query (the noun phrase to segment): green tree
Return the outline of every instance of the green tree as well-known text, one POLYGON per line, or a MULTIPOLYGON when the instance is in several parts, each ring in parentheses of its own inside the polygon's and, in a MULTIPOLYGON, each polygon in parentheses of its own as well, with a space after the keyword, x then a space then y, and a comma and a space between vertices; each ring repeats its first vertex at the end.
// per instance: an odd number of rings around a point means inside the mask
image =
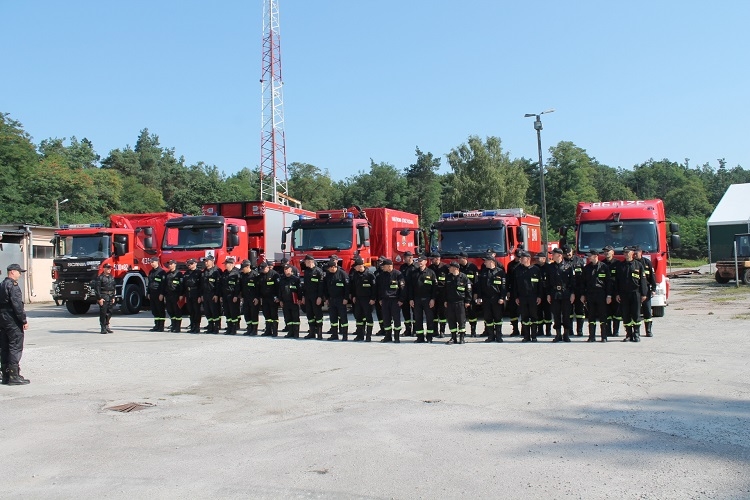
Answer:
POLYGON ((433 157, 432 153, 423 153, 417 146, 416 151, 417 161, 405 170, 405 177, 409 187, 406 202, 406 211, 419 215, 421 227, 426 228, 439 219, 442 189, 441 177, 438 173, 441 160, 433 157))
POLYGON ((11 118, 9 114, 0 112, 0 222, 24 222, 26 218, 26 210, 29 205, 34 203, 33 199, 27 198, 24 187, 25 183, 38 161, 38 155, 29 135, 24 131, 21 123, 11 118))
POLYGON ((338 187, 341 189, 343 206, 357 205, 363 208, 368 207, 387 207, 402 210, 406 210, 408 191, 406 179, 401 172, 392 165, 385 163, 377 164, 371 159, 370 172, 360 172, 356 175, 348 178, 338 187))
POLYGON ((446 201, 448 210, 524 207, 526 195, 529 185, 529 181, 524 172, 524 162, 512 162, 507 153, 503 151, 500 138, 494 137, 487 137, 484 143, 478 136, 470 136, 467 143, 462 144, 448 153, 447 160, 453 171, 452 182, 452 199, 446 201))
POLYGON ((579 201, 597 201, 598 195, 594 182, 596 174, 595 160, 588 155, 585 150, 570 142, 562 141, 550 149, 551 156, 549 160, 545 182, 548 220, 551 227, 558 227, 572 224, 575 219, 575 212, 579 201))
POLYGON ((338 208, 343 208, 337 206, 341 196, 331 177, 327 169, 324 171, 312 164, 295 162, 290 165, 289 170, 288 188, 289 192, 292 197, 302 201, 302 207, 308 210, 314 211, 338 208))

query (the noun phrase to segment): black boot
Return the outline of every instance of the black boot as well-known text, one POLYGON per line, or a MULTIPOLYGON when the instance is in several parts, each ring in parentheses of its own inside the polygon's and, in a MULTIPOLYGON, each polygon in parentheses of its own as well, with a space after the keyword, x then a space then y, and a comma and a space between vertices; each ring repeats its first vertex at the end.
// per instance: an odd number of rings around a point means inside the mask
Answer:
POLYGON ((511 321, 512 331, 510 335, 512 337, 519 336, 521 335, 521 331, 520 333, 518 327, 518 322, 516 321, 511 321))
POLYGON ((632 327, 631 340, 633 342, 640 342, 640 325, 637 324, 632 327))
POLYGON ((158 331, 158 320, 154 320, 154 326, 150 329, 147 331, 154 332, 158 331))
POLYGON ((463 331, 459 333, 459 338, 458 343, 460 344, 464 344, 465 342, 465 331, 464 333, 463 331))
MULTIPOLYGON (((6 369, 7 377, 7 381, 6 385, 26 385, 30 383, 30 380, 26 379, 20 374, 20 370, 19 365, 9 365, 6 369)), ((5 381, 5 376, 2 380, 5 381)))
POLYGON ((271 324, 272 333, 271 337, 277 337, 278 335, 278 329, 279 325, 277 321, 274 321, 272 325, 271 324))
POLYGON ((284 336, 284 338, 294 338, 294 336, 293 325, 285 325, 284 330, 283 328, 282 332, 286 331, 287 332, 284 336))
POLYGON ((348 341, 348 328, 346 327, 340 327, 339 329, 341 336, 341 340, 344 341, 348 341))
POLYGON ((521 328, 520 334, 522 337, 522 342, 531 342, 531 338, 529 330, 529 327, 526 325, 522 325, 521 328))
POLYGON ((7 366, 5 365, 0 365, 0 374, 2 377, 2 385, 8 385, 10 374, 7 370, 7 366))
POLYGON ((438 332, 437 337, 440 338, 444 338, 445 334, 445 330, 446 324, 445 322, 442 322, 438 324, 438 332))
POLYGON ((615 337, 619 337, 620 325, 620 320, 613 320, 612 325, 612 329, 611 336, 615 337))
POLYGON ((410 337, 412 333, 411 323, 405 323, 405 329, 404 336, 406 337, 410 337))
POLYGON ((236 333, 236 327, 234 322, 228 322, 227 325, 227 329, 225 333, 225 335, 235 335, 236 333))
POLYGON ((476 333, 476 322, 472 322, 471 324, 470 322, 470 328, 471 332, 470 336, 474 338, 477 336, 476 333))
POLYGON ((447 341, 446 345, 458 344, 457 336, 457 333, 455 332, 451 332, 451 336, 449 340, 447 341))
POLYGON ((101 324, 100 327, 100 334, 108 334, 109 332, 107 330, 106 324, 101 324))
POLYGON ((416 341, 415 339, 414 343, 426 343, 424 334, 417 334, 416 337, 416 341))
POLYGON ((486 324, 485 330, 487 334, 487 339, 486 337, 485 342, 494 342, 495 340, 495 326, 494 324, 487 326, 486 324))
POLYGON ((560 342, 563 340, 562 336, 559 330, 556 330, 556 332, 555 336, 552 341, 553 343, 560 342))
POLYGON ((308 322, 309 327, 309 331, 307 335, 303 338, 306 339, 312 339, 316 338, 316 332, 317 324, 313 322, 308 322))
POLYGON ((607 328, 606 323, 600 323, 600 341, 603 342, 608 342, 607 328))
POLYGON ((272 323, 267 321, 264 326, 264 333, 260 335, 263 336, 269 337, 272 336, 272 323))
POLYGON ((356 335, 354 339, 352 340, 355 342, 359 342, 364 341, 364 326, 362 325, 358 325, 355 331, 356 335))
POLYGON ((552 325, 549 323, 548 322, 545 326, 545 336, 551 336, 551 329, 552 325))
POLYGON ((495 341, 499 343, 503 342, 502 325, 500 324, 496 324, 495 326, 494 333, 495 341))
POLYGON ((564 329, 562 338, 563 342, 571 342, 570 335, 570 334, 567 329, 564 329))
POLYGON ((427 333, 426 336, 426 343, 433 343, 433 337, 434 337, 432 333, 427 333))
POLYGON ((576 322, 577 327, 577 331, 576 335, 579 336, 583 336, 583 326, 584 322, 583 319, 578 319, 577 317, 576 322))
POLYGON ((367 325, 365 331, 365 342, 371 342, 372 338, 372 331, 373 327, 371 325, 367 325))
POLYGON ((648 321, 646 322, 645 323, 645 336, 648 337, 653 337, 652 328, 652 321, 648 321))
POLYGON ((384 343, 391 342, 393 341, 392 336, 390 331, 385 331, 384 334, 384 338, 380 340, 384 343))
POLYGON ((589 338, 588 336, 587 342, 595 342, 596 340, 596 327, 595 323, 589 323, 589 338))
POLYGON ((395 329, 393 330, 394 336, 394 343, 400 343, 400 329, 395 329))
POLYGON ((622 342, 627 342, 631 340, 632 330, 630 326, 626 326, 625 328, 626 332, 626 335, 622 342))
POLYGON ((166 331, 164 329, 165 320, 159 320, 157 323, 157 332, 162 332, 166 331))
POLYGON ((181 333, 181 324, 182 320, 175 320, 177 321, 173 321, 173 332, 176 333, 181 333))
POLYGON ((329 332, 330 336, 327 340, 331 341, 335 340, 339 340, 338 333, 338 328, 332 326, 329 332))

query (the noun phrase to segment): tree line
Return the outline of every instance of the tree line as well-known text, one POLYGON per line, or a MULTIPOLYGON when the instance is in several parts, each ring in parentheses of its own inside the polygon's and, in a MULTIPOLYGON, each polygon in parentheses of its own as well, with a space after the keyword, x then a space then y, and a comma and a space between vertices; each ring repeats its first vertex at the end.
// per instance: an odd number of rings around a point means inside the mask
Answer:
MULTIPOLYGON (((112 213, 138 213, 168 211, 198 215, 203 202, 258 200, 260 190, 258 169, 245 168, 228 176, 216 166, 201 162, 190 165, 171 148, 160 145, 158 136, 143 128, 134 145, 112 150, 102 159, 88 139, 49 138, 35 144, 20 122, 0 111, 0 223, 24 223, 51 226, 55 225, 55 200, 69 199, 61 209, 61 223, 103 222, 112 213)), ((511 158, 500 138, 471 136, 443 157, 416 148, 414 162, 404 168, 370 159, 370 164, 345 179, 334 180, 326 168, 296 161, 288 166, 289 195, 303 202, 303 207, 312 211, 356 205, 367 207, 385 206, 418 214, 426 228, 443 213, 456 210, 522 207, 529 213, 540 214, 540 189, 538 161, 527 158, 511 158), (444 158, 451 171, 439 173, 444 158)), ((681 224, 682 247, 675 255, 696 259, 707 255, 706 221, 730 184, 750 182, 750 172, 739 165, 730 169, 722 158, 716 167, 709 164, 691 166, 688 158, 681 162, 650 159, 629 169, 615 168, 602 164, 573 142, 563 141, 549 149, 545 167, 545 188, 550 239, 561 225, 573 225, 577 202, 660 198, 664 200, 669 220, 681 224)))

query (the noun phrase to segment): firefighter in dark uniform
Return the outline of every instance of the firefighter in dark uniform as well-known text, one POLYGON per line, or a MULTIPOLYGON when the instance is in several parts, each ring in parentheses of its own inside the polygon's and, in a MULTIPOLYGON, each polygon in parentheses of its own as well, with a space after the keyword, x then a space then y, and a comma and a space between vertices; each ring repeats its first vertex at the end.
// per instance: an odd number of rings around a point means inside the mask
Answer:
POLYGON ((258 269, 259 269, 258 288, 265 324, 265 329, 262 336, 267 336, 278 337, 278 318, 279 296, 279 285, 280 277, 278 273, 270 267, 269 263, 266 261, 259 264, 258 269))
POLYGON ((515 272, 520 264, 520 254, 524 251, 520 248, 517 248, 515 252, 515 258, 508 263, 506 271, 507 285, 508 294, 506 300, 505 315, 509 317, 512 329, 510 336, 512 337, 520 335, 518 324, 519 317, 518 310, 518 306, 515 299, 515 272))
MULTIPOLYGON (((302 303, 305 309, 305 313, 308 321, 309 331, 304 339, 322 339, 323 317, 323 304, 325 292, 324 287, 325 272, 316 264, 314 257, 308 254, 304 258, 303 262, 304 264, 302 280, 302 303)), ((373 328, 370 324, 369 334, 373 328)))
MULTIPOLYGON (((540 326, 539 331, 539 335, 551 336, 552 322, 552 313, 551 304, 547 301, 546 296, 540 305, 539 312, 539 322, 540 326)), ((551 264, 548 260, 548 255, 544 252, 539 252, 536 256, 536 261, 534 265, 538 266, 542 273, 542 279, 545 284, 544 286, 546 290, 546 279, 548 268, 551 264)))
POLYGON ((149 273, 147 286, 152 314, 154 318, 154 326, 148 331, 157 332, 163 332, 166 319, 166 311, 164 297, 166 286, 166 272, 160 265, 159 258, 152 258, 151 263, 152 268, 149 273))
POLYGON ((300 320, 299 294, 301 290, 301 281, 299 275, 294 275, 294 267, 288 262, 283 265, 283 274, 280 278, 279 285, 279 297, 287 331, 285 338, 299 338, 300 320))
POLYGON ((2 370, 2 385, 25 385, 31 382, 21 375, 19 364, 22 356, 24 339, 24 331, 28 329, 28 324, 23 301, 22 293, 18 281, 22 273, 27 272, 20 265, 14 263, 7 266, 7 276, 0 285, 0 370, 2 370))
MULTIPOLYGON (((504 272, 505 269, 501 262, 497 260, 496 253, 492 248, 488 248, 486 254, 492 257, 496 264, 496 267, 502 267, 504 272)), ((479 269, 480 274, 487 269, 486 259, 484 259, 479 269)), ((488 337, 490 332, 487 325, 485 323, 484 332, 479 336, 484 337, 488 337)), ((505 307, 504 305, 504 310, 508 307, 507 300, 504 299, 505 307)), ((506 291, 507 289, 507 280, 506 282, 506 291)))
POLYGON ((96 286, 97 302, 99 306, 100 318, 100 334, 114 333, 110 326, 110 321, 115 303, 116 287, 115 279, 111 275, 112 265, 106 262, 102 267, 102 274, 99 275, 96 281, 96 286))
MULTIPOLYGON (((468 254, 462 250, 459 254, 458 260, 460 267, 460 272, 466 275, 469 280, 472 284, 472 287, 475 288, 479 272, 478 267, 473 263, 468 261, 468 254)), ((470 337, 477 337, 476 330, 477 326, 479 305, 472 301, 472 303, 466 311, 467 319, 470 326, 470 337)))
POLYGON ((201 304, 202 290, 201 286, 202 278, 202 272, 197 269, 197 261, 191 257, 186 262, 188 268, 183 278, 184 293, 186 301, 187 309, 190 319, 188 333, 200 333, 201 315, 201 304))
POLYGON ((523 337, 522 342, 537 342, 537 332, 536 327, 538 319, 538 307, 541 303, 544 292, 543 285, 539 268, 530 264, 531 255, 527 252, 523 250, 520 254, 520 263, 514 272, 514 290, 513 294, 515 302, 518 307, 518 314, 522 325, 521 332, 523 337))
MULTIPOLYGON (((279 278, 283 278, 283 270, 285 265, 289 263, 291 266, 293 276, 300 276, 300 271, 297 267, 290 263, 289 258, 283 257, 280 262, 282 272, 279 278)), ((280 331, 289 332, 289 325, 285 323, 284 328, 280 331)), ((287 338, 292 338, 287 335, 284 336, 287 338)), ((283 307, 282 312, 283 314, 283 307)))
POLYGON ((446 344, 462 344, 465 342, 466 320, 466 310, 470 307, 472 298, 472 283, 465 274, 460 272, 460 264, 456 261, 452 261, 449 267, 449 273, 446 277, 444 291, 444 306, 451 337, 446 344))
POLYGON ((215 259, 213 255, 209 255, 204 258, 205 267, 201 276, 201 288, 202 296, 200 299, 208 324, 206 331, 208 333, 219 334, 221 311, 221 305, 219 301, 221 280, 221 272, 215 265, 215 259))
POLYGON ((635 256, 634 258, 642 263, 644 268, 649 289, 646 300, 642 304, 642 315, 645 328, 645 337, 653 337, 652 326, 653 316, 651 304, 651 299, 656 290, 656 283, 654 269, 651 260, 647 258, 643 258, 643 252, 641 246, 635 246, 635 256))
MULTIPOLYGON (((564 260, 572 265, 574 277, 574 292, 580 298, 582 285, 582 269, 586 264, 586 260, 577 255, 574 255, 573 249, 567 245, 563 245, 564 260)), ((585 306, 580 300, 576 299, 573 305, 571 314, 576 324, 576 336, 583 336, 583 327, 586 316, 585 311, 585 306)))
POLYGON ((407 290, 408 298, 414 310, 414 331, 416 335, 416 343, 431 343, 435 333, 434 311, 437 298, 437 277, 434 271, 428 267, 428 257, 423 255, 419 257, 417 271, 412 274, 412 279, 411 283, 407 283, 407 290))
POLYGON ((641 310, 642 304, 647 298, 649 289, 643 264, 634 258, 634 247, 625 247, 623 251, 625 259, 618 267, 615 282, 616 301, 621 304, 622 321, 626 329, 627 335, 624 341, 640 342, 641 310))
POLYGON ((239 326, 241 309, 241 278, 239 270, 235 266, 235 261, 234 257, 228 256, 225 260, 225 270, 222 274, 221 283, 221 299, 227 324, 227 329, 225 333, 228 335, 236 335, 239 326))
POLYGON ((357 257, 354 262, 353 272, 350 276, 350 283, 351 297, 356 325, 356 336, 354 341, 360 341, 371 342, 371 335, 373 323, 372 311, 376 300, 376 278, 372 272, 365 268, 363 259, 357 257))
POLYGON ((330 337, 326 340, 339 340, 339 333, 341 333, 341 340, 348 341, 348 318, 347 305, 349 293, 349 278, 347 273, 338 267, 338 262, 332 259, 327 262, 327 273, 324 279, 324 297, 329 309, 330 323, 330 337))
POLYGON ((429 267, 435 274, 437 278, 436 300, 434 312, 436 327, 436 336, 441 339, 444 335, 446 324, 445 299, 445 286, 447 275, 450 274, 449 266, 441 263, 441 255, 437 252, 431 253, 431 263, 429 267))
POLYGON ((169 330, 171 332, 180 333, 181 329, 182 315, 182 311, 179 303, 184 294, 183 273, 177 269, 177 264, 175 260, 169 260, 167 264, 168 268, 165 278, 165 300, 166 310, 170 318, 171 322, 169 330))
MULTIPOLYGON (((619 336, 620 323, 622 319, 621 312, 621 305, 615 300, 613 295, 612 301, 608 302, 607 315, 607 337, 611 336, 615 337, 619 336)), ((613 283, 616 279, 617 269, 619 265, 619 261, 614 258, 614 248, 608 245, 604 247, 603 251, 605 256, 604 262, 608 267, 610 273, 609 278, 613 283)))
POLYGON ((475 302, 482 305, 485 327, 488 335, 484 342, 503 342, 502 331, 503 313, 506 295, 506 274, 502 266, 497 263, 493 255, 487 254, 484 258, 484 265, 478 276, 474 289, 475 302))
MULTIPOLYGON (((399 271, 407 284, 407 288, 411 280, 413 273, 417 271, 417 266, 414 260, 413 252, 408 251, 404 253, 404 263, 400 266, 399 271)), ((412 306, 408 300, 404 300, 401 309, 405 327, 404 336, 408 337, 412 335, 414 320, 412 306)))
POLYGON ((596 324, 599 323, 601 339, 602 342, 607 342, 606 328, 607 316, 607 297, 610 293, 609 267, 603 262, 600 262, 598 252, 592 248, 589 253, 588 263, 583 267, 582 278, 583 286, 580 299, 587 307, 587 315, 589 326, 589 333, 588 342, 596 342, 596 324))
POLYGON ((551 306, 553 325, 555 332, 554 342, 562 341, 571 342, 573 316, 572 318, 573 304, 576 300, 575 289, 575 278, 572 262, 564 260, 564 250, 554 247, 551 265, 547 267, 545 299, 551 306))
POLYGON ((259 274, 256 270, 252 269, 252 264, 250 260, 243 260, 241 264, 240 279, 240 283, 242 302, 242 311, 246 324, 245 336, 253 336, 257 335, 259 319, 258 279, 259 274))
MULTIPOLYGON (((383 321, 382 308, 379 300, 376 300, 375 307, 374 307, 376 315, 377 320, 379 325, 379 331, 375 334, 381 336, 385 333, 383 321)), ((375 267, 374 274, 376 278, 382 273, 382 267, 383 261, 387 258, 383 256, 379 256, 376 262, 375 267)))
POLYGON ((381 342, 391 342, 400 343, 401 317, 401 306, 406 300, 405 280, 399 271, 393 270, 393 261, 390 259, 384 259, 382 266, 382 273, 376 278, 377 298, 382 308, 384 331, 385 335, 381 342))

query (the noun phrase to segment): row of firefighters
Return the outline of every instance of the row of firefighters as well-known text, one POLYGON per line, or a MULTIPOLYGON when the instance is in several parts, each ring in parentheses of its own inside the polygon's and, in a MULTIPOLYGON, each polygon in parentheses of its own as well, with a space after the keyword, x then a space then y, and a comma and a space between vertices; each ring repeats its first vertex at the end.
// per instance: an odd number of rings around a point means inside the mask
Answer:
MULTIPOLYGON (((330 317, 329 340, 348 340, 348 307, 352 308, 356 324, 355 341, 371 342, 373 332, 373 311, 377 315, 383 342, 400 342, 403 318, 406 336, 415 335, 417 344, 444 337, 447 324, 450 336, 448 344, 464 343, 468 320, 471 336, 476 337, 477 317, 483 313, 486 342, 503 342, 502 319, 508 316, 512 328, 511 337, 521 337, 523 342, 536 342, 538 336, 554 336, 552 342, 570 342, 575 327, 577 336, 583 336, 584 320, 588 320, 588 342, 595 342, 598 323, 602 343, 618 335, 621 323, 627 332, 623 341, 640 341, 641 317, 645 319, 646 336, 653 336, 650 298, 656 287, 653 269, 648 259, 643 259, 639 247, 625 248, 625 261, 615 260, 612 247, 604 247, 602 262, 598 251, 591 251, 587 259, 575 256, 570 248, 554 249, 549 263, 545 254, 537 254, 535 263, 528 252, 519 249, 506 270, 493 253, 486 254, 481 268, 470 262, 464 252, 447 266, 437 253, 416 258, 408 252, 400 269, 396 270, 391 259, 379 258, 374 273, 359 258, 348 273, 341 269, 335 255, 321 268, 312 256, 306 255, 302 271, 285 262, 281 275, 264 261, 254 269, 247 259, 237 265, 231 257, 226 258, 224 272, 217 267, 212 256, 204 258, 205 269, 199 270, 195 259, 188 260, 186 272, 179 271, 175 261, 168 261, 166 270, 154 259, 148 279, 149 298, 155 323, 151 331, 164 331, 167 313, 171 319, 170 331, 180 332, 184 313, 190 317, 189 333, 200 333, 202 316, 206 316, 208 333, 219 333, 222 316, 226 318, 226 335, 237 335, 242 315, 247 323, 244 335, 259 335, 259 312, 264 316, 264 336, 278 336, 280 307, 285 321, 286 337, 300 338, 300 309, 304 309, 309 325, 308 339, 323 339, 323 306, 327 304, 330 317)), ((102 333, 112 333, 109 324, 114 297, 114 284, 106 290, 110 269, 105 268, 97 283, 102 333)))

